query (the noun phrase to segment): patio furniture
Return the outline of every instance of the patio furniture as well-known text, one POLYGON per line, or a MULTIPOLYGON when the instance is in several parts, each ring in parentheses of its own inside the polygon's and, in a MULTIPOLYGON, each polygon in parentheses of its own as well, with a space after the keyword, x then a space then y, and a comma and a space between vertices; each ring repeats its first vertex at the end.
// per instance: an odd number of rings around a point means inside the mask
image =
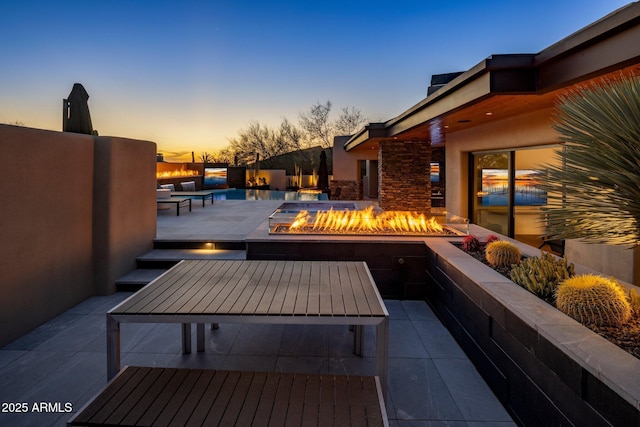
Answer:
POLYGON ((182 197, 186 197, 200 199, 202 200, 202 206, 205 207, 205 200, 210 199, 212 204, 214 204, 214 199, 213 195, 215 194, 215 190, 202 190, 198 191, 179 191, 181 192, 176 191, 171 193, 172 196, 182 197))
POLYGON ((188 206, 190 212, 192 209, 192 201, 190 198, 182 197, 171 197, 167 198, 158 198, 157 201, 158 206, 161 206, 163 204, 176 204, 177 216, 181 215, 180 214, 180 208, 188 206))
POLYGON ((366 264, 362 262, 315 261, 183 260, 157 279, 107 313, 107 363, 108 379, 113 378, 120 369, 120 322, 145 323, 182 323, 183 353, 191 352, 191 323, 198 323, 198 351, 204 350, 204 323, 245 323, 355 326, 354 347, 356 354, 361 352, 363 325, 376 325, 376 362, 375 375, 379 377, 384 397, 386 395, 389 315, 366 264))
POLYGON ((68 426, 168 425, 179 426, 189 425, 224 426, 230 425, 247 426, 259 423, 266 425, 318 425, 322 426, 341 425, 388 426, 387 414, 378 379, 374 377, 229 371, 215 370, 137 367, 130 366, 126 368, 103 389, 100 394, 88 403, 69 420, 68 426))
POLYGON ((184 191, 189 191, 191 192, 196 191, 196 186, 195 181, 190 181, 186 182, 181 182, 180 184, 183 192, 184 191))
POLYGON ((174 184, 162 184, 161 183, 160 188, 168 189, 173 192, 174 190, 175 192, 175 188, 174 184))
MULTIPOLYGON (((167 199, 171 197, 171 190, 167 188, 157 188, 157 199, 167 199)), ((157 209, 160 210, 165 210, 171 208, 170 204, 166 203, 167 204, 158 202, 157 205, 157 209)))

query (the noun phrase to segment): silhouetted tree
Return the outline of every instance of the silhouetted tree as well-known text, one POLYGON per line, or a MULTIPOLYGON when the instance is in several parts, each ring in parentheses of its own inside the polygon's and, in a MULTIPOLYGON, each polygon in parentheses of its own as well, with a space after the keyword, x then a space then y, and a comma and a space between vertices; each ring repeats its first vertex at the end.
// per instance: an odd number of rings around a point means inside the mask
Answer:
POLYGON ((317 103, 311 106, 310 110, 299 114, 300 127, 306 132, 307 147, 318 145, 326 149, 332 149, 334 136, 339 135, 349 135, 353 133, 366 121, 361 112, 353 107, 344 107, 340 115, 336 121, 330 120, 330 114, 332 106, 332 102, 328 101, 325 104, 317 103))

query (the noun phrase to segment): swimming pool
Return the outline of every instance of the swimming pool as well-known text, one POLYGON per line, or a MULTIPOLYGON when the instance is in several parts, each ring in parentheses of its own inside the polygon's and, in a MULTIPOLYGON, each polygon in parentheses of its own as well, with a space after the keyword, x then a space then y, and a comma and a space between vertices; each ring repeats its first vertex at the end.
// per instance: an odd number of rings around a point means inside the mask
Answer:
POLYGON ((214 200, 293 200, 291 201, 300 200, 307 201, 328 200, 327 194, 322 194, 302 193, 291 191, 260 190, 252 189, 225 189, 223 190, 215 190, 214 196, 214 200))

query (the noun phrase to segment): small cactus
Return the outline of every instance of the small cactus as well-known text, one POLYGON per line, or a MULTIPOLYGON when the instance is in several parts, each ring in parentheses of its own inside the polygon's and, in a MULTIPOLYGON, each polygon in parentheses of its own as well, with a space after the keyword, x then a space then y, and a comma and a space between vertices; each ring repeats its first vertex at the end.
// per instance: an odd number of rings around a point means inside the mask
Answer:
POLYGON ((478 252, 481 250, 481 246, 480 242, 475 236, 471 235, 468 235, 464 237, 462 244, 463 250, 467 251, 468 252, 478 252))
POLYGON ((541 251, 541 257, 530 257, 525 259, 511 270, 510 277, 514 282, 533 293, 542 299, 549 302, 553 302, 555 295, 555 290, 560 282, 573 276, 574 274, 574 265, 567 262, 566 258, 557 258, 545 251, 541 251))
POLYGON ((572 277, 561 282, 556 291, 556 307, 560 310, 583 324, 589 324, 599 326, 620 326, 627 322, 631 315, 631 308, 624 290, 614 278, 609 279, 596 275, 589 274, 572 277))
POLYGON ((512 265, 519 264, 521 259, 521 254, 516 245, 507 241, 497 240, 487 244, 485 251, 485 258, 490 265, 494 267, 508 267, 512 265))

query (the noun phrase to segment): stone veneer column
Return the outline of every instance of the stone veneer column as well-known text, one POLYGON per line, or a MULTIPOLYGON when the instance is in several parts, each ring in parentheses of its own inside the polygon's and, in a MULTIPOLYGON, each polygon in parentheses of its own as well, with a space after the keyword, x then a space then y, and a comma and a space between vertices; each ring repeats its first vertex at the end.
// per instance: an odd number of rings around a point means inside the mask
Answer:
POLYGON ((431 146, 429 142, 423 141, 384 141, 379 144, 379 204, 382 209, 387 210, 415 211, 429 213, 431 209, 431 189, 430 176, 431 146))

